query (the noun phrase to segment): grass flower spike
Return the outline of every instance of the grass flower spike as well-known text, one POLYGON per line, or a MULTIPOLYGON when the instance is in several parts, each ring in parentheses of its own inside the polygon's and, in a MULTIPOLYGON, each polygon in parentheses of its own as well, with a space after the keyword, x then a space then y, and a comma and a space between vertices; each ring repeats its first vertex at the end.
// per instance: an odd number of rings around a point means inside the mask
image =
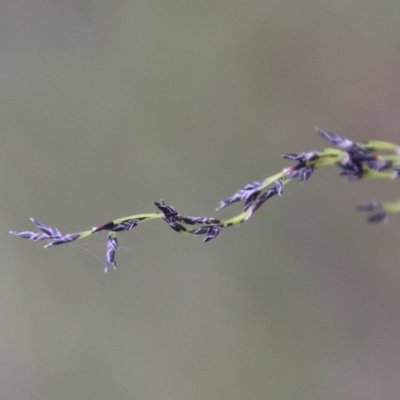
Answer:
MULTIPOLYGON (((400 174, 400 147, 395 144, 383 141, 370 141, 363 143, 354 142, 333 133, 317 129, 318 133, 336 147, 322 150, 286 154, 281 157, 295 162, 295 164, 270 177, 247 184, 221 202, 216 210, 227 207, 236 202, 243 202, 243 212, 229 219, 223 220, 210 217, 197 217, 181 215, 175 208, 167 204, 162 200, 153 203, 158 211, 151 213, 137 214, 117 219, 81 232, 64 234, 56 228, 32 218, 31 220, 39 230, 38 232, 24 231, 9 231, 13 235, 33 241, 48 241, 46 248, 75 241, 103 231, 109 231, 106 242, 106 252, 104 268, 106 273, 110 266, 116 269, 116 253, 118 249, 117 232, 129 231, 141 223, 155 219, 162 219, 175 231, 182 234, 204 235, 203 241, 207 242, 216 237, 225 228, 240 224, 247 220, 270 198, 276 196, 282 196, 284 185, 297 178, 302 184, 306 182, 317 169, 335 165, 340 168, 340 175, 345 175, 351 182, 366 178, 373 179, 396 179, 400 174)), ((368 222, 376 222, 387 221, 391 214, 400 212, 400 201, 388 203, 381 203, 375 200, 360 205, 357 209, 370 213, 368 222)))

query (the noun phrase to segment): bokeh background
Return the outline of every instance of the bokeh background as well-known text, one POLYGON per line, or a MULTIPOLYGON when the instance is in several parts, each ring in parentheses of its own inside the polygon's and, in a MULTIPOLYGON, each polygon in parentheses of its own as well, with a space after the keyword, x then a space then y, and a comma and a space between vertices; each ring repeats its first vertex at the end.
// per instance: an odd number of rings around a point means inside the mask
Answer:
MULTIPOLYGON (((174 234, 163 221, 152 221, 119 236, 118 270, 103 274, 104 234, 50 250, 7 234, 10 229, 33 229, 28 217, 35 217, 68 232, 86 229, 117 217, 155 210, 151 202, 163 199, 185 214, 217 216, 215 207, 245 183, 271 175, 288 164, 278 155, 328 146, 314 131, 315 126, 358 140, 379 139, 400 142, 400 2, 391 0, 376 2, 348 1, 181 1, 5 0, 0 3, 0 216, 1 220, 0 317, 0 398, 5 399, 225 399, 390 400, 400 398, 400 219, 393 217, 390 224, 367 225, 364 215, 355 212, 356 204, 369 199, 396 200, 400 195, 396 182, 346 182, 334 168, 316 173, 304 186, 296 182, 286 187, 283 198, 270 200, 247 224, 227 230, 205 245, 200 238, 174 234)), ((220 216, 233 216, 240 208, 221 210, 220 216)))

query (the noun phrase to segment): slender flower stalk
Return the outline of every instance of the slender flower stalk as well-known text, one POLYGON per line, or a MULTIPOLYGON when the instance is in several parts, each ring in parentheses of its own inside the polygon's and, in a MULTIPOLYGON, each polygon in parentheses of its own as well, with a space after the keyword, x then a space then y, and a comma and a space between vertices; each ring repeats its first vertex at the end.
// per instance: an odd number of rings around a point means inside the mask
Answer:
MULTIPOLYGON (((232 195, 220 202, 217 210, 227 207, 236 202, 243 202, 243 212, 229 219, 224 220, 211 217, 187 216, 182 215, 173 207, 166 204, 163 200, 153 203, 158 210, 153 213, 137 214, 117 219, 82 232, 64 234, 58 229, 32 218, 31 220, 39 230, 38 232, 24 231, 9 231, 13 235, 33 241, 47 241, 46 248, 82 239, 94 234, 104 231, 109 231, 106 242, 105 273, 110 266, 116 269, 116 253, 118 249, 117 232, 129 231, 141 223, 155 219, 162 219, 175 231, 182 234, 204 235, 203 241, 207 242, 216 237, 225 228, 240 224, 247 220, 269 199, 275 196, 282 196, 284 186, 296 178, 302 183, 306 182, 317 169, 335 165, 341 170, 340 174, 348 177, 349 181, 354 181, 366 178, 373 179, 396 179, 400 174, 400 147, 395 144, 383 141, 370 141, 363 143, 358 143, 329 132, 317 129, 317 133, 337 147, 307 152, 291 153, 281 156, 296 163, 274 175, 245 185, 232 195)), ((387 221, 390 214, 400 212, 400 201, 388 203, 381 203, 375 200, 360 205, 357 209, 371 213, 367 221, 374 222, 387 221)))

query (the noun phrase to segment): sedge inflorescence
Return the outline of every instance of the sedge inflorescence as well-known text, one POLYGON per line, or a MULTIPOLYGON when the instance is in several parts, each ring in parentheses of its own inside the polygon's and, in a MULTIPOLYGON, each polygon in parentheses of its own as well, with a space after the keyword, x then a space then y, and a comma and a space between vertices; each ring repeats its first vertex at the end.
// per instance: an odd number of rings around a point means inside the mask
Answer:
MULTIPOLYGON (((396 179, 400 174, 400 147, 395 144, 383 141, 370 141, 363 143, 358 143, 329 132, 317 129, 319 134, 337 147, 314 151, 286 154, 281 157, 294 161, 295 164, 270 177, 247 184, 231 196, 222 201, 217 209, 219 210, 237 202, 243 202, 243 212, 229 219, 223 220, 210 217, 186 216, 182 215, 173 207, 167 204, 162 200, 154 203, 158 211, 152 213, 138 214, 120 218, 95 227, 89 230, 75 233, 64 234, 59 230, 35 219, 31 218, 32 222, 39 228, 39 232, 23 231, 9 231, 13 235, 33 241, 48 241, 44 248, 67 243, 84 238, 102 231, 109 231, 106 242, 105 273, 110 266, 116 267, 116 252, 118 248, 117 232, 129 231, 140 223, 155 219, 163 219, 175 232, 194 235, 204 235, 204 243, 214 238, 225 228, 242 223, 247 220, 270 198, 276 196, 282 196, 284 185, 295 179, 299 179, 302 183, 308 180, 313 173, 319 168, 335 165, 341 169, 340 175, 346 175, 351 182, 364 178, 377 179, 396 179)), ((384 203, 373 200, 358 206, 359 210, 370 212, 368 220, 372 222, 387 221, 390 214, 400 212, 400 202, 384 203)))

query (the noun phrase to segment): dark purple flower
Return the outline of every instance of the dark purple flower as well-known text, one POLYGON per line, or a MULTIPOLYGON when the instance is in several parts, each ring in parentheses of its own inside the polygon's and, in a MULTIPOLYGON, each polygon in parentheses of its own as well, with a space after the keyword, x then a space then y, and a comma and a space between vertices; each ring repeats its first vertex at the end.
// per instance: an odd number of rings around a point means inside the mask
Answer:
POLYGON ((279 179, 275 181, 275 186, 274 186, 276 190, 276 194, 279 196, 282 196, 283 188, 283 183, 282 179, 279 179))
POLYGON ((303 172, 303 168, 291 168, 285 170, 285 177, 289 179, 294 179, 300 177, 302 177, 301 176, 303 172))
POLYGON ((252 205, 259 195, 260 193, 260 191, 257 191, 253 193, 248 197, 247 198, 245 202, 243 210, 246 211, 247 211, 250 206, 252 205))
POLYGON ((44 248, 48 248, 57 245, 65 244, 73 241, 78 239, 81 236, 77 233, 73 234, 67 234, 63 236, 58 239, 51 242, 47 244, 44 248))
POLYGON ((340 148, 347 149, 353 146, 354 144, 355 143, 350 140, 345 138, 343 138, 336 134, 329 132, 316 128, 317 132, 323 137, 340 148))
POLYGON ((371 211, 376 210, 381 208, 381 206, 379 202, 375 200, 371 200, 373 201, 366 202, 359 205, 358 205, 357 209, 360 211, 371 211))
POLYGON ((349 177, 349 181, 353 181, 358 180, 362 178, 364 174, 364 171, 362 162, 353 157, 347 153, 348 157, 337 164, 342 170, 340 174, 344 175, 349 177))
POLYGON ((197 228, 190 231, 191 234, 199 235, 206 234, 209 232, 210 227, 208 226, 203 226, 198 228, 197 228))
POLYGON ((246 220, 250 218, 250 216, 262 206, 265 201, 274 196, 277 195, 277 189, 275 186, 269 189, 261 195, 255 203, 253 203, 250 209, 250 212, 246 220))
POLYGON ((171 206, 166 205, 164 201, 162 200, 158 203, 159 202, 154 202, 154 204, 164 215, 167 220, 172 219, 179 219, 179 213, 171 206))
POLYGON ((218 210, 219 210, 230 205, 235 202, 246 200, 255 193, 258 192, 264 181, 255 181, 242 187, 238 192, 222 201, 217 209, 218 210))
POLYGON ((365 162, 366 166, 371 169, 375 171, 381 171, 386 170, 392 167, 392 162, 388 161, 380 160, 375 160, 377 159, 373 160, 369 160, 365 162))
POLYGON ((40 229, 47 235, 48 235, 48 238, 51 239, 59 238, 63 236, 61 232, 58 229, 45 224, 33 218, 29 219, 40 229))
POLYGON ((183 225, 172 219, 171 220, 165 219, 165 220, 171 228, 177 232, 186 231, 188 230, 183 226, 183 225))
POLYGON ((315 168, 314 165, 310 165, 303 168, 302 167, 300 178, 300 182, 303 183, 308 180, 314 171, 315 168))
POLYGON ((185 216, 181 216, 181 221, 188 224, 192 225, 199 224, 216 224, 220 223, 220 220, 214 218, 206 217, 197 217, 185 216))
POLYGON ((317 151, 313 151, 311 152, 295 153, 291 153, 283 155, 282 154, 282 158, 298 161, 299 161, 300 164, 303 164, 308 161, 312 161, 315 160, 319 158, 319 152, 317 151))
POLYGON ((115 235, 110 233, 107 238, 106 245, 106 254, 105 261, 104 272, 107 272, 110 265, 112 265, 115 270, 116 267, 116 259, 115 261, 116 252, 118 248, 118 243, 117 239, 115 235))
POLYGON ((187 230, 184 226, 178 223, 181 219, 181 217, 179 213, 171 206, 166 205, 164 201, 162 200, 159 202, 161 203, 155 202, 154 203, 164 215, 164 219, 172 229, 178 232, 187 230))
POLYGON ((208 232, 206 238, 205 236, 204 242, 207 242, 214 238, 221 232, 222 228, 222 227, 218 225, 213 225, 215 226, 211 226, 208 232))
POLYGON ((374 223, 384 221, 384 222, 388 221, 389 217, 388 213, 382 209, 382 205, 378 202, 375 200, 374 200, 361 204, 357 207, 358 210, 363 211, 376 211, 371 215, 369 216, 368 221, 372 223, 374 223))
POLYGON ((368 222, 374 223, 381 222, 386 222, 389 220, 389 216, 388 215, 385 211, 382 210, 378 212, 373 214, 368 218, 368 222))
POLYGON ((38 241, 51 239, 47 234, 40 232, 20 231, 9 231, 10 234, 23 238, 34 241, 38 241))
POLYGON ((138 224, 139 220, 135 219, 130 219, 114 225, 110 230, 114 232, 127 231, 131 230, 132 229, 138 224))
POLYGON ((215 225, 211 226, 204 226, 193 230, 188 232, 193 234, 200 235, 205 234, 206 236, 204 240, 202 241, 207 242, 214 238, 221 232, 222 228, 222 226, 218 225, 215 225))

